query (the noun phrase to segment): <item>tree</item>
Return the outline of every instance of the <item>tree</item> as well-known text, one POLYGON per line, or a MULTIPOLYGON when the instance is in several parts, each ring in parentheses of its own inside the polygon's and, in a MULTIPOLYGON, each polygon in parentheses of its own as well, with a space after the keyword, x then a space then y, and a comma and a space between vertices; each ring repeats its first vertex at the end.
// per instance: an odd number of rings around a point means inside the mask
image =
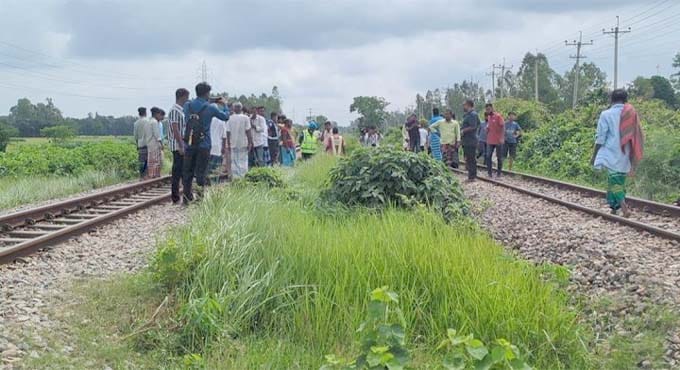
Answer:
POLYGON ((660 76, 652 76, 651 78, 637 77, 629 87, 628 90, 631 96, 646 99, 658 99, 664 101, 669 107, 673 108, 678 105, 678 99, 670 81, 664 77, 660 76))
MULTIPOLYGON (((680 71, 678 71, 671 76, 673 80, 675 89, 679 91, 680 93, 680 71)), ((672 65, 675 69, 676 68, 680 69, 680 52, 675 55, 672 65)))
POLYGON ((539 101, 547 105, 553 105, 558 101, 559 97, 558 87, 561 82, 561 76, 550 67, 547 57, 543 54, 539 53, 535 55, 527 52, 518 70, 516 78, 517 90, 517 97, 527 100, 535 100, 535 69, 538 62, 538 91, 539 101))
POLYGON ((74 137, 76 133, 72 127, 64 125, 59 125, 55 126, 47 127, 41 129, 41 134, 56 143, 62 143, 74 137))
MULTIPOLYGON (((580 101, 589 94, 599 89, 605 88, 607 85, 606 79, 607 79, 606 73, 593 63, 585 63, 579 67, 579 81, 578 96, 580 101)), ((573 96, 573 92, 575 80, 575 76, 574 69, 566 72, 563 79, 561 79, 559 88, 560 94, 560 100, 558 104, 552 108, 560 111, 571 107, 573 96)))
POLYGON ((16 136, 18 132, 15 128, 11 127, 4 119, 0 119, 0 152, 5 152, 11 137, 16 136))
POLYGON ((383 130, 387 114, 385 109, 390 103, 386 101, 383 97, 369 96, 353 97, 353 102, 350 106, 350 112, 357 112, 360 116, 358 120, 358 125, 360 129, 371 127, 375 127, 383 130))
POLYGON ((9 123, 18 130, 20 136, 35 137, 40 135, 40 130, 45 127, 50 126, 63 124, 64 120, 59 109, 56 108, 51 98, 46 99, 47 104, 43 103, 33 104, 26 97, 18 100, 17 105, 10 108, 9 123))

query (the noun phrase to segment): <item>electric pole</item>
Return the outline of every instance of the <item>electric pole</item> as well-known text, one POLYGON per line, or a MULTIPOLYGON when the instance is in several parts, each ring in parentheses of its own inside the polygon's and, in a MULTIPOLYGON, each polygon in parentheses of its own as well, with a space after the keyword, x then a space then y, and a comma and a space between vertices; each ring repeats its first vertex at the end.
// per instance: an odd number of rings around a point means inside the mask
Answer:
POLYGON ((492 80, 492 88, 491 93, 492 91, 492 95, 491 97, 492 101, 495 101, 495 93, 496 95, 495 88, 495 79, 496 73, 495 73, 497 69, 501 69, 501 66, 499 65, 493 64, 491 67, 491 73, 488 73, 485 75, 490 76, 491 76, 492 80))
POLYGON ((618 61, 619 35, 632 32, 630 27, 626 30, 620 30, 619 20, 619 16, 616 16, 616 26, 609 31, 603 30, 603 34, 613 34, 615 39, 614 62, 614 79, 613 88, 616 89, 618 84, 618 61))
POLYGON ((312 121, 312 108, 309 108, 308 110, 309 112, 308 121, 312 121))
POLYGON ((579 41, 574 40, 573 42, 564 41, 566 46, 577 46, 577 52, 576 56, 571 56, 569 57, 576 60, 574 71, 574 86, 573 97, 572 108, 575 108, 578 100, 578 89, 580 69, 580 60, 587 57, 581 54, 581 47, 586 46, 593 45, 593 41, 586 43, 582 43, 582 33, 583 32, 579 31, 579 41))
POLYGON ((535 57, 535 63, 534 70, 535 68, 534 80, 535 100, 537 102, 539 101, 538 82, 538 75, 539 59, 538 52, 537 50, 535 57))
POLYGON ((500 92, 501 96, 501 100, 504 96, 504 93, 503 84, 505 77, 505 75, 506 67, 508 71, 514 67, 512 66, 507 67, 505 64, 505 58, 503 58, 503 64, 500 66, 501 70, 501 77, 499 83, 500 92))
POLYGON ((205 61, 205 59, 202 64, 201 71, 201 81, 203 82, 207 82, 208 77, 207 74, 207 65, 205 61))

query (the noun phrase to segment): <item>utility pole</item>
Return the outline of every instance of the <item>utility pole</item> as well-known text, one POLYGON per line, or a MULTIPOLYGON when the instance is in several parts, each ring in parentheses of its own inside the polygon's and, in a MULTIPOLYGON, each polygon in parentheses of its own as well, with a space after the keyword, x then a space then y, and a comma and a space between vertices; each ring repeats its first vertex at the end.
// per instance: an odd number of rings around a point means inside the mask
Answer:
POLYGON ((501 70, 501 77, 499 83, 500 87, 499 85, 501 96, 502 99, 504 97, 504 93, 503 84, 505 76, 505 73, 506 67, 508 71, 514 67, 512 66, 507 67, 505 64, 505 58, 503 58, 503 64, 500 66, 501 70))
POLYGON ((564 41, 566 46, 577 46, 577 52, 576 56, 571 56, 569 57, 576 60, 574 71, 574 76, 575 76, 573 96, 572 108, 575 108, 578 100, 578 89, 580 69, 580 60, 587 57, 581 54, 581 47, 586 46, 593 45, 593 41, 586 43, 582 43, 582 33, 583 32, 579 31, 579 41, 574 40, 573 42, 564 41))
POLYGON ((207 65, 205 59, 202 64, 201 71, 201 81, 203 82, 207 82, 208 76, 207 69, 207 65))
POLYGON ((535 57, 535 63, 534 70, 535 68, 534 80, 535 100, 537 102, 539 101, 538 84, 538 73, 539 61, 538 52, 537 50, 535 57))
POLYGON ((492 95, 492 101, 495 101, 495 82, 496 73, 495 73, 497 69, 501 69, 501 67, 500 65, 492 64, 491 69, 491 73, 488 73, 485 75, 490 76, 491 76, 492 80, 492 91, 491 89, 492 95))
POLYGON ((614 79, 613 88, 616 89, 618 84, 618 60, 619 38, 620 34, 630 33, 631 29, 629 26, 627 30, 620 30, 619 20, 619 16, 616 16, 616 26, 609 31, 603 30, 603 34, 613 34, 615 39, 614 62, 614 79))
POLYGON ((309 112, 308 121, 312 121, 312 108, 309 108, 308 110, 309 112))

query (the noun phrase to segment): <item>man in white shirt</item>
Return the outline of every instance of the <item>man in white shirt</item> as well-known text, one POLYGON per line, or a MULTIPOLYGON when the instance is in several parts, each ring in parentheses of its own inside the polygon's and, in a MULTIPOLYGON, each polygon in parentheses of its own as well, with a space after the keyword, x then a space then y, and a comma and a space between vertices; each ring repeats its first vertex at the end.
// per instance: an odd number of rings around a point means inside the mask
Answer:
POLYGON ((252 131, 253 148, 252 153, 253 165, 256 167, 262 167, 266 165, 264 154, 265 148, 268 146, 267 141, 268 136, 267 133, 267 126, 265 118, 259 114, 260 109, 257 109, 251 119, 252 127, 252 131))
POLYGON ((231 172, 232 178, 240 178, 244 176, 248 170, 248 159, 249 153, 253 148, 253 137, 251 129, 251 118, 242 113, 242 105, 239 101, 233 104, 234 113, 229 118, 226 125, 226 131, 227 135, 226 144, 227 150, 229 150, 231 155, 231 172))
POLYGON ((219 183, 219 177, 221 172, 221 167, 226 148, 226 122, 216 117, 213 117, 211 123, 210 129, 211 137, 211 146, 210 155, 209 172, 212 178, 211 180, 215 183, 219 183))
POLYGON ((148 139, 146 135, 147 131, 145 126, 148 124, 147 115, 147 111, 145 107, 140 107, 138 110, 139 117, 137 121, 135 121, 133 128, 134 139, 137 146, 138 152, 139 169, 140 179, 143 180, 146 176, 147 171, 148 151, 147 145, 148 139))

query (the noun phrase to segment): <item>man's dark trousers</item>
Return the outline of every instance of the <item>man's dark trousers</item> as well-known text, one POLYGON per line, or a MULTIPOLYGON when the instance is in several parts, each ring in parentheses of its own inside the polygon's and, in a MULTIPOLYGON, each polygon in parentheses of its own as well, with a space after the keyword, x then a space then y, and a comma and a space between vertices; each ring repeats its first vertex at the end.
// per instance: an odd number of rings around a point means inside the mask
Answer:
POLYGON ((171 176, 172 176, 171 185, 171 198, 173 203, 178 203, 181 199, 181 195, 179 189, 180 184, 183 178, 183 162, 184 156, 178 151, 173 151, 173 162, 171 176))
POLYGON ((463 146, 464 155, 465 159, 466 166, 468 173, 468 179, 473 180, 477 177, 477 168, 476 157, 477 147, 473 145, 474 146, 463 146))
POLYGON ((194 176, 196 179, 196 183, 202 187, 207 185, 207 173, 210 154, 210 148, 203 149, 193 146, 186 149, 185 156, 183 160, 183 186, 184 200, 185 202, 193 200, 192 184, 194 176))
POLYGON ((497 163, 498 165, 497 170, 497 174, 500 176, 502 172, 503 154, 503 144, 487 144, 486 161, 486 165, 488 170, 488 174, 491 178, 493 170, 492 164, 492 157, 494 152, 496 152, 497 163))

